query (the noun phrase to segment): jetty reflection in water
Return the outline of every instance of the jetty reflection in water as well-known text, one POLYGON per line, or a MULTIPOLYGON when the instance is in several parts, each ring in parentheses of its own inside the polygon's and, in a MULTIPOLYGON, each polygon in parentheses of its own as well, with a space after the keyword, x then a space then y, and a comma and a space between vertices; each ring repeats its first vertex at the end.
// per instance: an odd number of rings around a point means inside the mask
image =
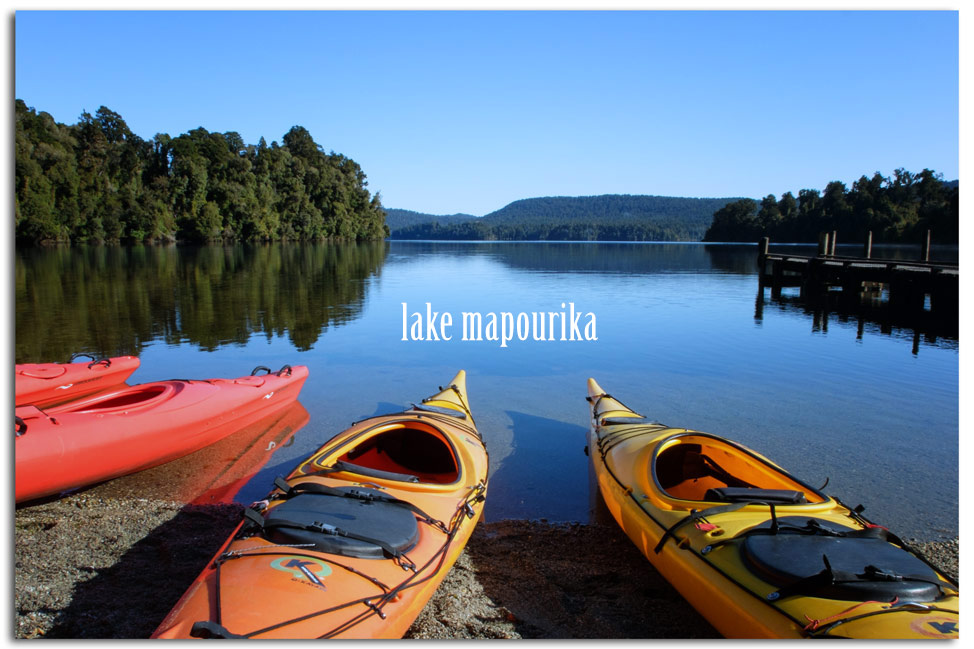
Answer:
POLYGON ((755 302, 754 321, 759 325, 764 322, 768 307, 779 313, 805 315, 810 321, 810 331, 828 333, 831 321, 845 328, 855 328, 855 339, 862 341, 867 333, 884 335, 912 344, 912 354, 919 354, 922 343, 958 348, 959 340, 959 322, 957 317, 943 317, 933 313, 928 309, 897 308, 889 303, 889 299, 880 292, 866 293, 855 299, 851 299, 837 291, 830 291, 824 294, 807 296, 801 295, 798 288, 784 288, 776 296, 769 287, 759 286, 755 302))

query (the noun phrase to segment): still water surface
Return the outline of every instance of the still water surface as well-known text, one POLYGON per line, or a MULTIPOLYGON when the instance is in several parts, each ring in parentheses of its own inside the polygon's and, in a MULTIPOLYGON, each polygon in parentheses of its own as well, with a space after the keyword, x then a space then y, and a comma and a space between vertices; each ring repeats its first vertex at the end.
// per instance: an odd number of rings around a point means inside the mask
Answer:
MULTIPOLYGON (((129 383, 167 379, 241 376, 259 365, 308 364, 311 374, 300 396, 307 422, 234 496, 244 504, 263 497, 273 480, 354 420, 399 409, 437 390, 460 368, 466 369, 472 409, 492 455, 486 519, 543 518, 554 521, 590 521, 597 502, 584 449, 587 426, 586 379, 590 376, 631 407, 666 424, 723 434, 760 451, 803 479, 852 505, 865 504, 866 515, 905 536, 929 539, 955 536, 958 529, 958 345, 956 323, 905 320, 873 310, 867 319, 828 305, 808 305, 790 288, 776 301, 758 287, 754 246, 682 244, 385 242, 369 244, 25 250, 16 252, 16 362, 66 360, 73 352, 140 355, 142 364, 129 383), (578 312, 594 314, 597 340, 557 340, 462 341, 462 313, 570 313, 571 303, 578 312), (409 312, 452 314, 451 341, 403 340, 403 302, 409 312)), ((912 255, 915 251, 877 250, 874 256, 912 255)))

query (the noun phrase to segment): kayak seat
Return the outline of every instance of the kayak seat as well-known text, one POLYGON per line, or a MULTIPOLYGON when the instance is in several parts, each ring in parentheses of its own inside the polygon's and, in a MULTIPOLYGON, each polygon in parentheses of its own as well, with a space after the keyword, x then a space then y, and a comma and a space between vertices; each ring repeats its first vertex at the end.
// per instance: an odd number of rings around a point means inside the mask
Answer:
POLYGON ((702 433, 680 433, 662 442, 652 463, 652 474, 664 494, 677 499, 701 502, 739 502, 751 500, 790 504, 825 501, 825 497, 748 449, 729 443, 724 440, 702 433))
MULTIPOLYGON (((413 512, 400 504, 316 493, 301 493, 269 510, 265 516, 264 533, 271 542, 286 544, 312 544, 314 550, 343 556, 370 559, 383 559, 387 556, 382 546, 364 539, 375 540, 399 552, 406 552, 415 546, 419 537, 417 519, 413 512)), ((356 487, 357 491, 382 496, 380 491, 356 487)), ((350 491, 352 487, 343 487, 339 491, 350 491)))
POLYGON ((688 443, 671 446, 657 456, 655 467, 656 477, 663 490, 672 497, 689 500, 709 500, 707 496, 710 491, 729 487, 742 488, 754 488, 750 484, 733 476, 725 470, 714 460, 702 451, 701 445, 688 443))
POLYGON ((452 446, 430 428, 409 426, 404 424, 370 437, 339 458, 339 462, 345 462, 387 473, 414 476, 421 482, 440 484, 450 484, 459 480, 459 469, 452 446))
MULTIPOLYGON (((746 536, 740 550, 744 565, 755 575, 790 594, 854 601, 890 601, 898 597, 902 601, 932 602, 940 597, 937 574, 920 559, 881 538, 858 536, 844 537, 801 533, 788 527, 803 529, 809 519, 802 517, 782 517, 777 520, 782 527, 777 534, 750 534, 746 536), (831 574, 829 578, 816 579, 826 568, 823 556, 827 559, 831 574)), ((850 529, 818 519, 819 526, 841 533, 848 533, 850 529)))

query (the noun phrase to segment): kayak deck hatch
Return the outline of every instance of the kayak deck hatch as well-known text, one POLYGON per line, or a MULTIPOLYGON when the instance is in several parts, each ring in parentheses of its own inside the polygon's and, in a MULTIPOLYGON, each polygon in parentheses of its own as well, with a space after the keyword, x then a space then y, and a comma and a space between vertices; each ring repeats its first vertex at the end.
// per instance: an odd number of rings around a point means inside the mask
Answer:
POLYGON ((356 492, 347 496, 320 493, 300 493, 267 512, 263 525, 267 539, 280 544, 297 544, 303 547, 311 546, 314 550, 343 556, 370 559, 384 559, 387 549, 400 554, 411 550, 419 539, 419 530, 416 517, 411 510, 398 503, 383 501, 384 495, 379 491, 363 488, 340 487, 335 490, 343 493, 356 492))

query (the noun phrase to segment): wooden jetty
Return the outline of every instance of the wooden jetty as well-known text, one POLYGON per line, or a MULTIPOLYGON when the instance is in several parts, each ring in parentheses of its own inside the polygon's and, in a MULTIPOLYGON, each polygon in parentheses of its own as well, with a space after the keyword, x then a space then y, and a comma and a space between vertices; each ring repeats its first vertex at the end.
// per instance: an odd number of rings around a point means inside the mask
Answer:
POLYGON ((870 232, 865 243, 863 257, 835 256, 836 232, 820 235, 818 254, 814 256, 803 256, 769 252, 770 239, 766 237, 758 243, 758 264, 761 287, 771 287, 772 298, 780 296, 781 287, 801 287, 801 295, 809 297, 840 287, 844 298, 859 299, 866 293, 888 292, 890 306, 899 309, 924 309, 929 295, 931 312, 947 316, 957 316, 959 300, 959 264, 929 262, 930 236, 928 231, 919 260, 893 260, 872 258, 872 237, 870 232))

